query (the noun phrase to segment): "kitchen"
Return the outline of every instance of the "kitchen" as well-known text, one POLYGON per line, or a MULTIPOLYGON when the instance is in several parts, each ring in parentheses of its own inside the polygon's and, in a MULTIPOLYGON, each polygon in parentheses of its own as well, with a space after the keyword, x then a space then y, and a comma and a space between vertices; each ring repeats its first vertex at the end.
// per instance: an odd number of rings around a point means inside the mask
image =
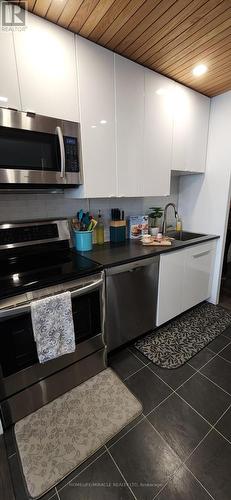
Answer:
POLYGON ((0 490, 1 498, 12 500, 35 498, 62 500, 77 498, 150 499, 211 498, 230 499, 231 432, 229 420, 231 404, 230 347, 231 311, 218 305, 231 191, 229 120, 231 113, 231 92, 229 68, 231 7, 226 0, 113 1, 31 0, 27 2, 1 2, 0 52, 1 56, 0 93, 0 392, 0 490))

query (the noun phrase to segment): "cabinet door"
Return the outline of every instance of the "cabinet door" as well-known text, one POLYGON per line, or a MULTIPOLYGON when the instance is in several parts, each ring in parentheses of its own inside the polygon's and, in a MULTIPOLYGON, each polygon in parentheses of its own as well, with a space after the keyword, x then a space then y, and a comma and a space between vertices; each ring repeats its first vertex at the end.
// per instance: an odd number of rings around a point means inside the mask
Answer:
POLYGON ((117 180, 118 196, 129 196, 127 197, 141 196, 141 182, 143 177, 144 151, 143 135, 144 123, 144 68, 137 64, 115 54, 116 103, 117 150, 117 180))
POLYGON ((175 94, 173 140, 172 169, 174 170, 203 173, 205 170, 208 132, 210 105, 210 99, 181 85, 176 83, 175 94))
POLYGON ((160 256, 159 281, 157 309, 157 326, 158 326, 168 321, 182 312, 182 304, 183 288, 184 276, 185 258, 186 254, 185 250, 181 250, 163 255, 160 256))
POLYGON ((75 50, 74 35, 66 30, 59 27, 32 14, 28 13, 27 18, 27 29, 21 32, 15 31, 14 33, 16 53, 22 102, 22 107, 24 111, 33 111, 40 114, 72 121, 79 121, 77 90, 77 82, 75 50))
POLYGON ((173 120, 172 105, 172 95, 173 83, 166 78, 149 70, 145 70, 145 113, 144 136, 144 167, 142 170, 142 179, 141 183, 142 189, 142 196, 164 196, 170 194, 170 175, 171 165, 172 143, 173 120))
POLYGON ((216 242, 210 242, 190 247, 186 252, 184 281, 183 294, 183 303, 182 305, 184 311, 203 301, 209 298, 211 294, 211 284, 214 261, 215 256, 216 242))
MULTIPOLYGON (((21 109, 18 80, 17 73, 15 56, 13 42, 13 36, 12 32, 8 31, 2 31, 0 28, 0 56, 1 64, 0 87, 0 106, 14 108, 19 110, 21 109)), ((0 6, 0 27, 2 23, 1 15, 2 13, 1 5, 0 6)), ((6 10, 11 7, 8 7, 5 2, 4 7, 6 10)))
POLYGON ((81 37, 77 37, 78 70, 79 75, 80 110, 81 116, 81 127, 85 196, 90 197, 109 197, 116 196, 116 163, 115 140, 115 107, 114 84, 114 54, 111 52, 81 37))

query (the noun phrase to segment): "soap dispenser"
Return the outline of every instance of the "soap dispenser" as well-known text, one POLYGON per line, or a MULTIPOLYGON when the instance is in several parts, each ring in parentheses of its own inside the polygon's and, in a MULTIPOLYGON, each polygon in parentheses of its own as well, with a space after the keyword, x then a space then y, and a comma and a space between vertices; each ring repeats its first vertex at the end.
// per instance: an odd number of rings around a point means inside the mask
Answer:
POLYGON ((176 220, 176 230, 177 232, 181 232, 182 230, 182 220, 177 213, 176 220))
POLYGON ((99 210, 98 217, 98 222, 95 230, 96 232, 96 244, 103 244, 104 242, 104 225, 102 217, 101 210, 99 210))

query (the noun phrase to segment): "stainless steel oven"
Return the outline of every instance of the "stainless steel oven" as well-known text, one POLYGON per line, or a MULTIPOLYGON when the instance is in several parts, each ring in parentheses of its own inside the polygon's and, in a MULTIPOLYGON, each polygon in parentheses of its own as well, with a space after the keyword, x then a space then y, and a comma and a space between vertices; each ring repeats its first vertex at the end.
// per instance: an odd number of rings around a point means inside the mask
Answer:
POLYGON ((1 188, 24 187, 46 187, 58 185, 60 187, 76 186, 82 183, 80 125, 76 123, 43 116, 31 113, 27 113, 3 108, 0 108, 0 184, 1 188))
POLYGON ((104 286, 103 271, 80 279, 33 291, 1 300, 0 305, 0 408, 2 421, 5 428, 30 413, 104 369, 106 365, 106 354, 104 338, 104 286), (44 364, 38 362, 36 346, 33 335, 30 310, 31 301, 37 299, 54 294, 60 293, 67 290, 71 291, 73 317, 75 330, 76 348, 75 352, 50 361, 44 364))

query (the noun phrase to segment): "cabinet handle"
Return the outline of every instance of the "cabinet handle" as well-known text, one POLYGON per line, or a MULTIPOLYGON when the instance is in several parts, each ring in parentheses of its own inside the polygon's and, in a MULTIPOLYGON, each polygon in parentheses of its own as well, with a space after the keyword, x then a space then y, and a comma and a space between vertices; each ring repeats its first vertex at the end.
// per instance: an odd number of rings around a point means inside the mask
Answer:
POLYGON ((205 251, 198 254, 193 255, 193 258, 198 258, 206 255, 210 253, 212 251, 210 250, 206 251, 205 251))
POLYGON ((63 136, 62 131, 60 126, 57 126, 56 128, 56 132, 58 136, 59 145, 60 149, 61 165, 60 177, 63 178, 65 177, 65 149, 63 136))

